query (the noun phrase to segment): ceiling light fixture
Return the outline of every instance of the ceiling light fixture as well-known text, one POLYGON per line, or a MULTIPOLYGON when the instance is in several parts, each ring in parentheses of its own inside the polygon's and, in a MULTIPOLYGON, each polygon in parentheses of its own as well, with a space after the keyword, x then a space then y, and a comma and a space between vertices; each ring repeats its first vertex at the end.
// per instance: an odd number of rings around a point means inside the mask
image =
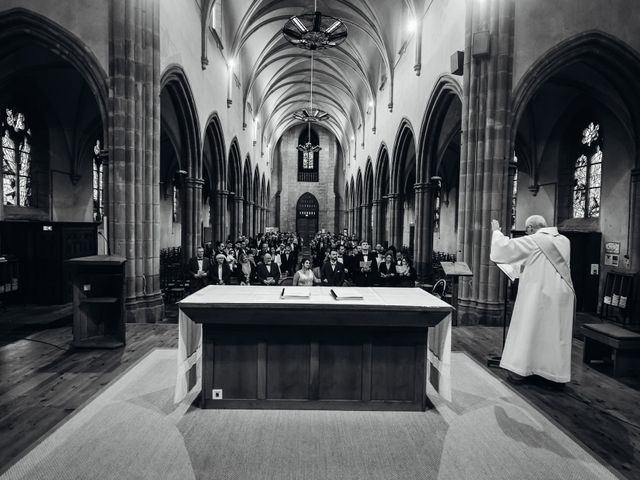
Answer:
POLYGON ((309 109, 302 109, 294 112, 294 118, 307 123, 308 129, 308 139, 307 143, 298 145, 297 149, 303 153, 316 152, 322 149, 318 145, 314 146, 311 142, 310 131, 311 123, 319 122, 328 119, 329 115, 328 113, 322 110, 313 108, 313 65, 314 59, 312 50, 311 55, 310 80, 310 94, 309 109))
POLYGON ((305 14, 297 16, 292 16, 286 23, 282 31, 284 38, 289 42, 297 47, 312 50, 332 48, 344 42, 347 36, 347 29, 342 21, 333 17, 322 15, 317 9, 317 3, 314 1, 314 13, 305 14))

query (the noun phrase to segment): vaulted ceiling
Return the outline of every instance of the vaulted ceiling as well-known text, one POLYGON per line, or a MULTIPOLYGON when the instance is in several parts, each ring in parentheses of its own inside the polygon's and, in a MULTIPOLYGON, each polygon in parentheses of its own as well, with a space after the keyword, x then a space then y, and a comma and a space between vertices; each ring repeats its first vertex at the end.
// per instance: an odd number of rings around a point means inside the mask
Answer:
POLYGON ((293 112, 309 106, 311 51, 299 48, 289 43, 282 35, 282 28, 291 16, 312 13, 316 7, 322 14, 341 19, 348 29, 347 39, 337 47, 313 51, 314 61, 313 105, 331 114, 330 119, 322 123, 336 135, 343 146, 362 129, 373 127, 378 94, 389 98, 380 105, 391 104, 393 96, 393 70, 399 52, 409 37, 407 22, 411 19, 417 19, 433 0, 315 0, 282 0, 208 0, 203 8, 212 8, 217 1, 223 1, 222 8, 224 27, 224 55, 237 66, 233 69, 241 84, 244 122, 249 125, 256 118, 266 143, 275 143, 285 130, 300 122, 293 117, 293 112))

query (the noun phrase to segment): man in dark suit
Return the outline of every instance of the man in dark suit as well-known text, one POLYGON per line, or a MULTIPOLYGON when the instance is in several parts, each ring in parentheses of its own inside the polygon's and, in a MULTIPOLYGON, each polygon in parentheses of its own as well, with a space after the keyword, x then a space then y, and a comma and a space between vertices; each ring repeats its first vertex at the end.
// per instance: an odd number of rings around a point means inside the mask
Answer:
POLYGON ((280 271, 277 264, 272 262, 272 258, 270 253, 265 253, 263 259, 263 263, 260 263, 257 268, 257 275, 261 285, 277 285, 280 277, 280 271))
POLYGON ((226 256, 222 253, 218 253, 215 258, 216 258, 216 263, 210 268, 209 273, 209 277, 211 281, 211 284, 218 285, 229 285, 232 273, 231 269, 229 265, 226 260, 226 256))
POLYGON ((198 247, 196 251, 196 256, 191 258, 188 263, 188 269, 191 291, 194 292, 206 286, 211 264, 209 258, 204 257, 204 247, 198 247))
POLYGON ((284 248, 284 253, 280 254, 281 260, 281 271, 283 274, 291 276, 295 273, 295 258, 290 246, 286 245, 284 248))
POLYGON ((367 241, 361 241, 361 251, 354 256, 353 263, 353 278, 357 286, 370 286, 374 284, 378 277, 377 263, 374 254, 373 256, 369 250, 369 245, 367 241))
POLYGON ((333 286, 342 286, 345 278, 345 270, 344 265, 337 261, 338 253, 336 249, 331 249, 330 256, 328 261, 324 263, 321 269, 321 275, 322 285, 333 286))

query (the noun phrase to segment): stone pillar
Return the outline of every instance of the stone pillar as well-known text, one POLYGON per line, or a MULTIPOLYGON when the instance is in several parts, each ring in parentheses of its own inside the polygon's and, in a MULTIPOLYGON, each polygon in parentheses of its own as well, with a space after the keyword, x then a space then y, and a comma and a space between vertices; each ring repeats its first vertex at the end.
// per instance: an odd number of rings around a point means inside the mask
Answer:
POLYGON ((274 226, 278 228, 281 228, 280 210, 281 204, 281 193, 277 192, 275 196, 274 226))
MULTIPOLYGON (((630 206, 631 224, 629 243, 629 253, 630 267, 633 272, 640 272, 640 168, 634 168, 631 172, 630 206)), ((622 260, 622 267, 626 266, 624 257, 622 260)))
POLYGON ((348 229, 349 235, 355 235, 355 233, 352 228, 351 223, 351 211, 348 207, 345 211, 345 215, 346 227, 348 229))
POLYGON ((501 279, 499 270, 490 261, 491 219, 498 219, 503 226, 507 226, 510 213, 508 175, 510 153, 510 112, 512 85, 514 20, 515 0, 467 0, 463 104, 462 113, 462 149, 461 154, 458 247, 460 259, 468 264, 473 273, 473 277, 464 277, 459 288, 459 321, 463 324, 485 323, 490 324, 501 324, 503 309, 504 283, 501 279), (488 34, 490 41, 487 49, 482 46, 488 34))
POLYGON ((257 208, 258 216, 258 232, 260 233, 264 233, 264 208, 261 204, 257 208))
POLYGON ((254 201, 253 204, 253 236, 255 236, 260 232, 259 229, 259 207, 254 201))
POLYGON ((202 245, 201 231, 202 189, 204 184, 204 180, 190 177, 184 181, 184 195, 185 203, 182 227, 182 242, 183 252, 185 259, 193 257, 197 248, 202 245))
POLYGON ((437 186, 435 183, 428 182, 414 184, 415 196, 415 215, 414 266, 417 272, 419 281, 424 282, 430 277, 432 269, 433 233, 434 196, 437 186))
POLYGON ((355 223, 356 223, 355 227, 357 234, 359 238, 363 238, 362 219, 362 207, 361 205, 355 208, 355 223))
POLYGON ((386 234, 386 238, 382 239, 388 241, 389 245, 393 245, 397 247, 401 247, 401 231, 402 227, 403 213, 400 202, 399 195, 396 193, 390 193, 388 196, 388 204, 387 209, 389 221, 388 224, 388 230, 386 234))
POLYGON ((159 268, 160 234, 159 222, 160 178, 160 107, 159 6, 155 0, 113 0, 110 5, 109 73, 110 77, 109 146, 111 160, 108 165, 107 203, 106 208, 109 227, 109 239, 112 253, 127 258, 125 278, 127 322, 156 322, 163 318, 163 303, 159 288, 159 268))
POLYGON ((232 233, 234 242, 243 232, 243 228, 244 222, 243 224, 244 214, 244 200, 241 195, 237 194, 236 197, 236 204, 235 208, 236 214, 236 231, 232 233))
POLYGON ((211 220, 214 234, 214 242, 219 241, 226 241, 227 233, 229 230, 229 220, 227 214, 227 206, 228 192, 225 190, 215 191, 216 198, 215 207, 215 218, 211 220))
POLYGON ((245 199, 243 201, 243 212, 242 233, 243 235, 248 236, 250 233, 250 210, 249 201, 245 199))
POLYGON ((379 235, 380 215, 380 206, 381 200, 375 198, 372 203, 372 233, 371 238, 367 239, 370 243, 374 245, 380 241, 379 235))
POLYGON ((372 203, 364 203, 362 206, 362 238, 370 242, 372 241, 371 236, 372 238, 371 227, 372 227, 371 222, 371 209, 372 203))

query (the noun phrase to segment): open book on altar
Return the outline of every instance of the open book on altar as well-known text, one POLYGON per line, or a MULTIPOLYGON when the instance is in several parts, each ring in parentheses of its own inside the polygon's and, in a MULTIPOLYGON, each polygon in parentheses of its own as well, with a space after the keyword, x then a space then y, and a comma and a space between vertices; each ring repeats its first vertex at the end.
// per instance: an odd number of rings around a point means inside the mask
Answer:
POLYGON ((353 300, 364 299, 363 294, 357 288, 349 287, 345 287, 341 288, 337 287, 332 287, 331 292, 332 296, 337 300, 353 300))
POLYGON ((307 287, 287 287, 282 289, 281 298, 310 298, 310 289, 307 287))

